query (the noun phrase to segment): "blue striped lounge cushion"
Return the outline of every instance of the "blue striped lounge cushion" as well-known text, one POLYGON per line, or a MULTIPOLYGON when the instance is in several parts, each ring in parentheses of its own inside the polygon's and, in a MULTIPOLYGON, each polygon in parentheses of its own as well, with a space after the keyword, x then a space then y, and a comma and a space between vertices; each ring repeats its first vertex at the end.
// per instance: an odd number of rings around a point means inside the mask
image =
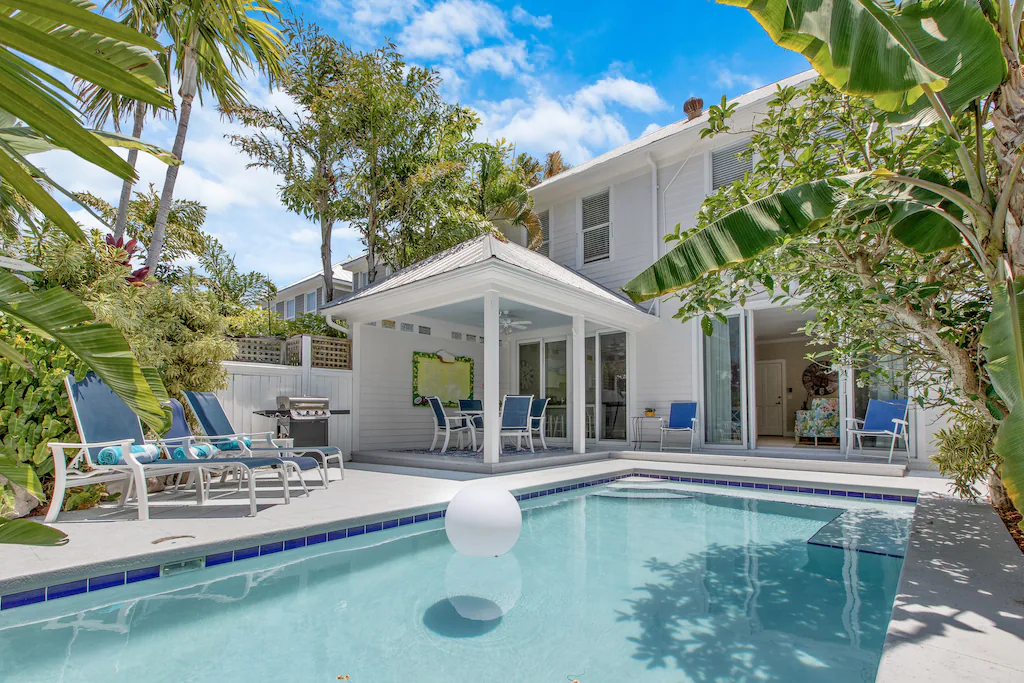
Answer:
MULTIPOLYGON (((160 450, 155 444, 147 444, 143 445, 133 444, 131 447, 131 451, 136 460, 143 464, 154 462, 160 458, 160 450)), ((122 450, 120 446, 109 446, 102 448, 95 458, 95 462, 99 465, 107 465, 107 466, 124 464, 122 450)))
MULTIPOLYGON (((193 444, 189 446, 189 454, 194 458, 205 459, 216 456, 220 451, 218 448, 208 443, 201 443, 197 444, 193 444)), ((189 459, 184 450, 184 448, 179 446, 172 453, 172 458, 176 460, 184 460, 189 459)))

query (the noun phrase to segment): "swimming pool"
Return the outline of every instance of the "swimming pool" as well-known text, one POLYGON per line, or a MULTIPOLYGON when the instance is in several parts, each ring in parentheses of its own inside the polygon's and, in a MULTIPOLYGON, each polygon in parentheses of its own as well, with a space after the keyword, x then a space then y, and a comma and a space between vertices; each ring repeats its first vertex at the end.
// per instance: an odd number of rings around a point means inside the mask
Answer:
POLYGON ((472 559, 456 555, 447 541, 440 520, 193 572, 7 611, 0 622, 0 671, 5 679, 30 682, 129 681, 172 682, 334 681, 341 675, 356 683, 480 681, 797 681, 862 682, 874 679, 894 598, 913 506, 750 491, 718 491, 706 486, 659 483, 632 484, 624 481, 524 503, 523 532, 512 553, 500 558, 472 559))

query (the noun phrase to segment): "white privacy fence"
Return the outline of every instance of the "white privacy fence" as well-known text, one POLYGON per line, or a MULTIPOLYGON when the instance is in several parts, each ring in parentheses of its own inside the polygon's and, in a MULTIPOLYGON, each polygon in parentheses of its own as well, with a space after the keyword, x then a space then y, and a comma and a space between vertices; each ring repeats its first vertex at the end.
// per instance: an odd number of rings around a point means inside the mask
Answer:
MULTIPOLYGON (((276 408, 276 397, 280 395, 325 397, 329 399, 331 410, 352 409, 352 371, 314 368, 306 364, 299 366, 276 365, 261 363, 224 362, 228 375, 228 388, 216 392, 234 428, 240 432, 276 431, 276 420, 256 415, 252 411, 276 408)), ((347 457, 351 454, 352 415, 336 415, 329 418, 329 445, 340 448, 347 457)))

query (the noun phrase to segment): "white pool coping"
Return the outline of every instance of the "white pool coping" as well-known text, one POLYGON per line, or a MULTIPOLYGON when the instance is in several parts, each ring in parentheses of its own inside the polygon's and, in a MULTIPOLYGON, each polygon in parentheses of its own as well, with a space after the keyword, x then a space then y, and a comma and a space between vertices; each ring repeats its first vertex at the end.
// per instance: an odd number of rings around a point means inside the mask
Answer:
MULTIPOLYGON (((488 477, 488 481, 521 492, 574 480, 595 478, 632 471, 696 475, 918 496, 918 505, 877 681, 886 683, 949 680, 1024 681, 1024 565, 1021 554, 990 505, 960 501, 945 495, 948 481, 921 472, 902 477, 625 459, 609 460, 488 477)), ((134 518, 134 510, 102 509, 64 515, 56 525, 69 535, 69 545, 55 548, 5 546, 0 564, 0 594, 6 594, 134 566, 138 567, 203 556, 220 550, 281 540, 302 533, 316 532, 343 521, 383 519, 401 513, 443 508, 468 481, 349 468, 345 481, 334 481, 328 490, 313 488, 308 498, 293 496, 291 505, 275 504, 261 510, 255 518, 240 516, 243 505, 211 505, 197 509, 186 492, 174 507, 154 506, 153 518, 143 523, 134 518)))

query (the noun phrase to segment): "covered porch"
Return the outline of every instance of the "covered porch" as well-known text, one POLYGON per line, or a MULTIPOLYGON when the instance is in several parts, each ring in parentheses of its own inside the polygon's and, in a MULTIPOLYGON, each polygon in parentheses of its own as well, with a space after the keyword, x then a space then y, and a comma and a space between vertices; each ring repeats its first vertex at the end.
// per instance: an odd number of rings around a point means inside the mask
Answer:
POLYGON ((611 291, 537 253, 488 235, 473 239, 372 284, 323 310, 326 315, 345 320, 352 343, 354 374, 353 403, 353 458, 358 462, 494 473, 604 458, 628 444, 627 416, 635 413, 629 368, 634 335, 658 320, 611 291), (533 432, 535 452, 515 450, 515 439, 501 437, 501 407, 506 394, 548 398, 543 433, 533 432), (475 450, 465 448, 431 449, 437 418, 425 400, 432 395, 441 397, 447 417, 460 418, 458 399, 481 401, 475 450), (442 364, 462 364, 458 372, 442 364), (437 378, 451 373, 451 382, 437 378))

